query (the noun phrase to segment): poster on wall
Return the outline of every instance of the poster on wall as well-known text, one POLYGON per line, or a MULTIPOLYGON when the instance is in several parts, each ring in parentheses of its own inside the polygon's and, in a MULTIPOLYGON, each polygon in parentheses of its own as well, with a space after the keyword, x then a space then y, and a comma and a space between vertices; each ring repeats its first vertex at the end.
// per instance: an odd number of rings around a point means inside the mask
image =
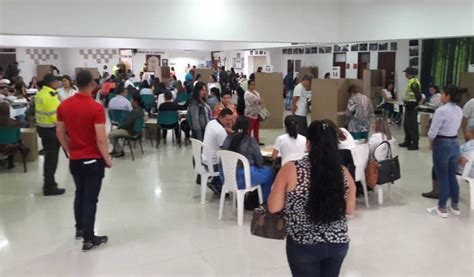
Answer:
POLYGON ((311 48, 305 48, 305 54, 311 54, 311 48))
POLYGON ((397 49, 398 47, 397 42, 391 42, 390 45, 390 50, 392 51, 396 51, 399 49, 397 49))
POLYGON ((369 46, 369 50, 372 51, 377 51, 378 49, 378 43, 370 43, 369 46))
POLYGON ((470 64, 468 68, 468 72, 474 72, 474 64, 470 64))
POLYGON ((323 54, 326 53, 331 53, 332 51, 332 47, 330 46, 326 47, 319 47, 319 53, 323 54))
POLYGON ((156 72, 159 68, 161 60, 161 56, 159 55, 147 54, 146 57, 146 61, 148 64, 148 72, 156 72))
POLYGON ((409 61, 409 66, 413 67, 417 67, 419 64, 419 58, 417 57, 411 57, 409 61))
POLYGON ((410 46, 409 49, 409 55, 410 57, 419 56, 419 47, 417 46, 410 46))
POLYGON ((351 47, 351 51, 355 52, 359 50, 359 45, 357 44, 352 44, 351 47))
POLYGON ((348 52, 349 50, 349 44, 342 44, 344 45, 340 45, 340 49, 342 49, 339 51, 344 52, 348 52))
POLYGON ((334 67, 332 67, 331 75, 331 79, 340 79, 340 67, 338 66, 334 67))
POLYGON ((364 44, 359 44, 359 51, 367 51, 368 49, 368 44, 366 43, 362 43, 364 44))
POLYGON ((263 68, 263 72, 270 73, 273 71, 273 66, 271 65, 265 65, 263 68))
POLYGON ((418 40, 409 40, 409 46, 418 46, 419 44, 418 40))
POLYGON ((311 49, 311 53, 314 54, 318 53, 318 48, 316 47, 312 47, 311 49))
POLYGON ((162 67, 167 67, 169 64, 168 59, 162 59, 162 67))
POLYGON ((387 51, 388 49, 388 43, 380 43, 378 46, 378 50, 381 51, 387 51))

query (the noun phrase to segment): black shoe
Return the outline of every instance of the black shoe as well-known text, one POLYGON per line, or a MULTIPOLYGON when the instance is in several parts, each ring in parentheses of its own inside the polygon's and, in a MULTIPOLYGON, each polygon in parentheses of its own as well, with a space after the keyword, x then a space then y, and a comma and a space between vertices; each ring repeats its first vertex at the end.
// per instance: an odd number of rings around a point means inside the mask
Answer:
POLYGON ((438 199, 438 194, 432 191, 427 193, 422 193, 422 197, 428 198, 431 199, 438 199))
POLYGON ((259 142, 259 146, 264 146, 266 144, 259 142))
POLYGON ((399 147, 407 147, 411 146, 411 144, 407 142, 402 142, 404 143, 399 144, 399 147))
POLYGON ((40 155, 44 155, 45 154, 45 150, 44 149, 40 149, 42 150, 39 150, 38 154, 40 155))
POLYGON ((98 247, 103 244, 107 243, 108 239, 108 237, 106 236, 94 236, 94 238, 92 240, 84 241, 82 250, 84 251, 88 251, 93 249, 94 248, 98 247))
POLYGON ((114 155, 115 158, 124 157, 125 156, 124 151, 120 151, 122 152, 116 152, 114 155))
POLYGON ((52 196, 61 195, 65 193, 65 189, 61 188, 59 188, 55 187, 57 188, 45 189, 43 192, 44 196, 52 196))
POLYGON ((208 183, 207 186, 212 192, 218 196, 220 196, 221 192, 221 191, 218 187, 211 183, 208 183))
POLYGON ((419 150, 419 149, 418 145, 412 145, 408 147, 407 150, 411 151, 418 150, 419 150))
POLYGON ((83 231, 81 230, 76 230, 76 232, 75 236, 76 240, 78 240, 83 239, 84 235, 83 236, 83 231))

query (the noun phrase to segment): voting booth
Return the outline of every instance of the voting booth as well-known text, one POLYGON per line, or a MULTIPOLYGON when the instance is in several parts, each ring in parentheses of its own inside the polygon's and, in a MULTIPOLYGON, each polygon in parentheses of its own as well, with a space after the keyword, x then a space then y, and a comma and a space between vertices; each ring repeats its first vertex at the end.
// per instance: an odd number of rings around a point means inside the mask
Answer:
POLYGON ((283 86, 283 75, 280 73, 255 73, 255 78, 256 90, 259 92, 261 97, 264 102, 265 106, 270 113, 270 117, 260 123, 261 129, 279 129, 283 127, 283 118, 284 102, 282 94, 283 86))

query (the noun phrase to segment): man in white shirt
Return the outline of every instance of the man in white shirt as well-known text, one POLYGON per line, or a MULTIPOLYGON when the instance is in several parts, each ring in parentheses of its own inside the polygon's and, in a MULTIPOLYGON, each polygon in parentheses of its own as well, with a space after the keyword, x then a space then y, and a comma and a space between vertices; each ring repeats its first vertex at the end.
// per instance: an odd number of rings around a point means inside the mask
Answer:
POLYGON ((126 89, 127 88, 130 86, 131 86, 136 89, 138 88, 135 86, 135 82, 139 82, 139 78, 138 80, 134 74, 132 74, 130 78, 126 80, 124 85, 126 89))
POLYGON ((469 120, 474 118, 474 98, 472 98, 464 105, 463 110, 463 118, 461 127, 464 133, 464 137, 467 142, 468 140, 467 127, 469 120))
POLYGON ((304 136, 307 136, 307 121, 308 107, 308 103, 311 99, 311 86, 312 76, 306 74, 302 79, 300 83, 295 87, 293 93, 292 108, 292 112, 297 122, 298 126, 298 133, 304 136))
MULTIPOLYGON (((227 132, 226 129, 232 128, 233 118, 233 113, 230 109, 226 108, 220 112, 218 119, 210 120, 205 129, 203 142, 206 146, 203 150, 202 157, 202 161, 205 167, 210 170, 212 166, 214 172, 219 172, 219 160, 216 154, 216 152, 220 150, 227 136, 227 132)), ((214 177, 209 187, 211 190, 217 194, 220 194, 222 184, 219 177, 214 177)))

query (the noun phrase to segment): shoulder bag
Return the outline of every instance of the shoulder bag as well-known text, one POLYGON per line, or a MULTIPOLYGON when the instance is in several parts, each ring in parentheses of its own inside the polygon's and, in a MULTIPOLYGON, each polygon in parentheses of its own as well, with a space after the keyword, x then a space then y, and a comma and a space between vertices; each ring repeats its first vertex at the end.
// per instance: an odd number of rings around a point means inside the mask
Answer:
POLYGON ((393 183, 397 180, 401 178, 400 168, 398 156, 394 157, 392 155, 392 151, 390 143, 388 141, 384 141, 378 145, 374 152, 374 154, 381 145, 387 144, 388 148, 386 159, 381 161, 377 161, 374 155, 372 157, 367 166, 366 171, 366 179, 368 187, 374 188, 377 184, 382 185, 388 183, 393 183))
POLYGON ((251 234, 257 236, 265 238, 272 239, 283 240, 286 235, 286 223, 283 217, 283 212, 275 213, 273 214, 269 212, 267 208, 262 205, 253 211, 253 215, 250 227, 251 234))

